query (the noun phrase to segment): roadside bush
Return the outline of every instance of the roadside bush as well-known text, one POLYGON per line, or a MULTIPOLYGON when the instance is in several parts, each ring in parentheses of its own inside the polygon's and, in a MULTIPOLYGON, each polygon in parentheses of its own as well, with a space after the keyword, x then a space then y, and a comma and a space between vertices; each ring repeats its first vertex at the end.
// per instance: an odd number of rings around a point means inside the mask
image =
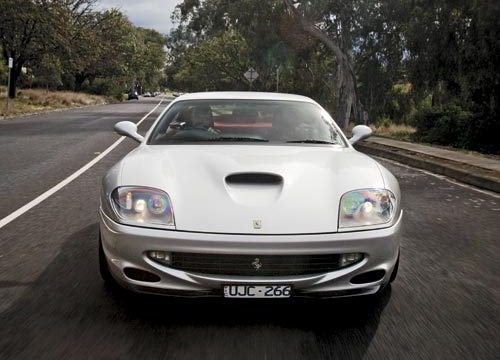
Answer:
POLYGON ((388 116, 384 115, 381 115, 375 120, 374 125, 378 127, 383 127, 388 128, 392 125, 392 121, 391 120, 388 116))
POLYGON ((112 84, 110 80, 97 78, 90 84, 88 84, 88 87, 82 87, 83 90, 98 95, 110 95, 112 92, 112 84))
POLYGON ((84 84, 87 86, 81 89, 92 94, 110 96, 122 102, 123 98, 123 86, 120 86, 120 81, 113 79, 109 79, 97 78, 90 84, 84 84))
POLYGON ((466 127, 472 116, 470 112, 465 111, 457 105, 447 105, 449 106, 426 107, 416 112, 413 118, 413 123, 417 130, 414 136, 420 141, 445 145, 459 146, 458 144, 462 142, 463 131, 466 127))
POLYGON ((474 114, 463 135, 467 141, 462 146, 466 148, 480 151, 485 153, 500 154, 500 142, 498 139, 500 132, 500 119, 494 112, 492 113, 479 112, 474 114))
POLYGON ((419 141, 462 148, 491 153, 500 153, 500 146, 495 137, 499 131, 498 119, 491 115, 480 113, 473 113, 463 109, 459 106, 454 104, 444 106, 424 107, 416 112, 413 116, 413 124, 416 129, 412 139, 419 141))
POLYGON ((414 103, 412 93, 412 86, 408 82, 403 84, 397 84, 392 87, 387 96, 387 102, 384 110, 390 119, 392 119, 392 123, 399 124, 408 124, 409 118, 414 109, 414 103))

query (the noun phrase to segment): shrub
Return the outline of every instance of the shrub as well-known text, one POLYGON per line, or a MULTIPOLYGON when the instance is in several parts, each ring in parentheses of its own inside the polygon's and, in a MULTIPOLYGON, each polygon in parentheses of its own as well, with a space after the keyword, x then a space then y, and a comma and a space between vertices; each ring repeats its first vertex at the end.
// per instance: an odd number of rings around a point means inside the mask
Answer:
POLYGON ((121 85, 121 82, 116 79, 108 79, 98 78, 93 81, 91 85, 88 86, 85 90, 93 94, 100 95, 110 96, 120 101, 124 100, 123 99, 123 85, 121 85))
POLYGON ((473 115, 469 112, 465 111, 460 107, 456 105, 446 105, 448 106, 426 107, 415 113, 413 118, 413 122, 417 130, 414 136, 420 141, 445 145, 459 146, 458 144, 464 140, 462 138, 464 130, 473 115))
POLYGON ((408 82, 403 84, 398 84, 394 85, 387 95, 387 102, 384 110, 387 114, 392 120, 392 123, 399 124, 407 124, 409 119, 409 114, 411 114, 414 109, 414 104, 412 92, 412 86, 408 82))
POLYGON ((392 122, 390 118, 389 117, 385 115, 381 115, 376 119, 375 124, 378 127, 383 127, 387 128, 391 126, 392 122))
POLYGON ((493 153, 500 153, 500 147, 494 136, 498 135, 499 128, 498 119, 487 114, 470 112, 455 104, 451 104, 443 106, 425 107, 417 111, 413 116, 413 123, 416 129, 413 139, 418 141, 451 146, 493 153))

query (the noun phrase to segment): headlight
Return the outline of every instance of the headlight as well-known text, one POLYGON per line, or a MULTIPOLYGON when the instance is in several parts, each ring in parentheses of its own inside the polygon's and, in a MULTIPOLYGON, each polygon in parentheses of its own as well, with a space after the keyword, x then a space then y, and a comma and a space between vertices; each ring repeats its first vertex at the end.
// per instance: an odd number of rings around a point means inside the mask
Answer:
POLYGON ((145 226, 149 225, 168 226, 173 226, 175 225, 172 205, 168 194, 158 189, 143 187, 119 187, 114 190, 111 195, 112 206, 119 220, 121 220, 125 223, 130 225, 145 226))
POLYGON ((354 227, 373 225, 378 225, 390 222, 392 219, 396 210, 396 199, 394 195, 391 191, 382 189, 367 189, 353 191, 346 193, 342 196, 340 203, 339 220, 339 228, 354 227))

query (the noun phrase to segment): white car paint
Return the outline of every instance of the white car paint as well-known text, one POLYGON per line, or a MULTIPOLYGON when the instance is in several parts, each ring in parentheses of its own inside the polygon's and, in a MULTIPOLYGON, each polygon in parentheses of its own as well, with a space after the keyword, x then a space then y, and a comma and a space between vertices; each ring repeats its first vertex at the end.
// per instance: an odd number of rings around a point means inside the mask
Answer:
MULTIPOLYGON (((100 229, 104 269, 123 286, 139 292, 204 296, 208 294, 219 296, 224 284, 288 284, 292 286, 294 296, 348 296, 374 294, 388 285, 399 258, 399 232, 402 218, 401 197, 398 182, 390 172, 371 158, 356 151, 341 132, 345 145, 265 143, 184 144, 148 145, 151 129, 137 148, 109 170, 104 178, 101 196, 100 229), (362 261, 340 269, 323 273, 278 277, 213 275, 200 272, 188 272, 154 262, 145 255, 150 250, 204 254, 233 255, 280 255, 337 254, 364 253, 362 261), (112 191, 121 186, 145 186, 161 189, 170 195, 175 218, 175 226, 167 229, 127 225, 117 220, 110 205, 112 191), (341 196, 349 191, 370 188, 390 190, 396 197, 394 216, 386 224, 338 229, 339 207, 341 196), (229 185, 224 181, 228 174, 257 172, 277 174, 283 178, 282 185, 229 185), (155 275, 160 279, 154 283, 129 278, 123 271, 127 268, 138 269, 155 275), (353 282, 353 278, 379 271, 383 271, 383 276, 372 281, 353 282), (259 229, 253 225, 254 220, 262 221, 259 229)), ((249 99, 298 101, 318 104, 304 96, 270 93, 234 92, 187 93, 173 101, 158 118, 151 130, 173 104, 182 101, 201 99, 249 99)))
POLYGON ((229 144, 225 145, 195 145, 141 146, 129 154, 123 161, 121 172, 121 185, 140 185, 161 189, 169 194, 173 205, 177 230, 222 233, 285 234, 337 232, 339 198, 347 191, 368 188, 384 188, 384 182, 376 161, 352 149, 320 145, 307 146, 292 144, 282 146, 229 144), (225 181, 226 176, 243 172, 256 172, 277 174, 283 177, 283 185, 228 185, 225 181), (262 220, 262 229, 254 229, 252 220, 262 220))

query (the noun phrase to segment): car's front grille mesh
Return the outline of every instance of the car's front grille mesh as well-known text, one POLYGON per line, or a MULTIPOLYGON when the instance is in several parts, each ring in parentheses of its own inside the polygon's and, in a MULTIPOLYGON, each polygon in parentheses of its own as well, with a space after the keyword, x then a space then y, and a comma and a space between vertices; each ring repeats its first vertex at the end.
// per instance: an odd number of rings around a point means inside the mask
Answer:
POLYGON ((250 276, 286 276, 312 274, 329 272, 340 269, 342 267, 340 263, 341 257, 339 254, 315 255, 242 255, 220 254, 209 254, 174 252, 172 256, 170 267, 176 269, 184 271, 208 274, 250 276))

